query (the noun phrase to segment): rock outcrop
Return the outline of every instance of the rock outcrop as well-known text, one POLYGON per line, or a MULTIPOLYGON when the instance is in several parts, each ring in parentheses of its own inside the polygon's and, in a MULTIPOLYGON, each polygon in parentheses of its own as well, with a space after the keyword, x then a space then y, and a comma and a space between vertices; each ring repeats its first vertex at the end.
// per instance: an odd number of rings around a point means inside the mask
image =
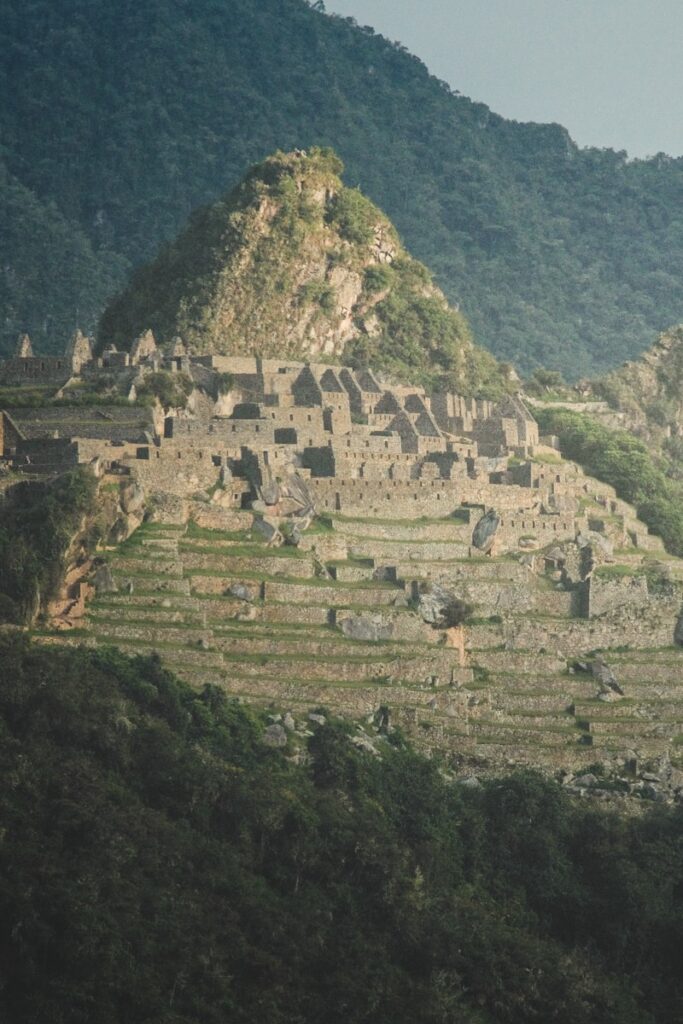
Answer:
POLYGON ((356 190, 345 187, 339 177, 343 165, 330 150, 276 154, 252 170, 241 185, 225 199, 193 216, 184 232, 148 266, 137 273, 131 285, 111 304, 102 317, 98 344, 128 346, 134 337, 136 354, 151 328, 162 343, 180 334, 194 354, 254 354, 294 359, 327 357, 365 363, 425 379, 446 373, 465 390, 488 379, 502 386, 504 376, 491 356, 473 346, 466 322, 433 283, 427 269, 407 254, 388 218, 356 190), (396 344, 396 335, 408 330, 404 343, 396 344), (439 325, 437 331, 423 327, 428 322, 439 325))

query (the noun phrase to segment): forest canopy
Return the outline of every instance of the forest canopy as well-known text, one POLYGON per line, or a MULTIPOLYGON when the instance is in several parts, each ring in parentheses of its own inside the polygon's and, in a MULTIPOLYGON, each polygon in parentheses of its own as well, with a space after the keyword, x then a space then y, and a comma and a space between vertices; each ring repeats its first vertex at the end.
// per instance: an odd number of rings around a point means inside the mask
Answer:
POLYGON ((323 1020, 335 1024, 438 1024, 456 1020, 468 1024, 674 1024, 683 1020, 680 950, 683 939, 683 822, 680 809, 657 808, 643 817, 629 817, 571 802, 558 786, 528 772, 468 788, 445 777, 440 765, 415 754, 395 732, 378 741, 381 758, 359 751, 348 740, 353 726, 328 717, 325 725, 311 724, 306 758, 292 758, 303 738, 290 732, 286 749, 263 744, 267 716, 240 706, 215 686, 196 693, 165 670, 156 656, 130 659, 113 650, 43 648, 11 633, 0 637, 0 770, 5 781, 0 791, 0 1016, 13 1024, 163 1021, 169 1024, 291 1024, 323 1020))

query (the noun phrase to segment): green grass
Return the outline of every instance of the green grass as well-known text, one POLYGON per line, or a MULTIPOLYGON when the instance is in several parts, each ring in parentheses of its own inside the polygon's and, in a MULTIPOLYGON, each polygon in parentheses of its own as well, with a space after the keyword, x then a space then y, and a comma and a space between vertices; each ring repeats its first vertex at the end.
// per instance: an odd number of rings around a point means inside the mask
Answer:
POLYGON ((458 509, 451 515, 440 517, 430 517, 424 516, 411 519, 350 516, 339 513, 329 514, 332 521, 338 521, 348 523, 366 523, 376 525, 383 525, 407 527, 438 524, 465 525, 470 523, 469 510, 462 510, 458 509))
POLYGON ((228 557, 271 558, 310 559, 310 555, 292 546, 286 545, 271 548, 257 543, 236 543, 224 546, 215 546, 195 544, 190 541, 181 540, 179 547, 181 552, 204 554, 208 553, 228 557))
POLYGON ((194 520, 190 520, 187 525, 185 535, 189 538, 206 538, 204 539, 248 540, 251 536, 251 531, 246 529, 232 531, 211 529, 199 526, 194 520))

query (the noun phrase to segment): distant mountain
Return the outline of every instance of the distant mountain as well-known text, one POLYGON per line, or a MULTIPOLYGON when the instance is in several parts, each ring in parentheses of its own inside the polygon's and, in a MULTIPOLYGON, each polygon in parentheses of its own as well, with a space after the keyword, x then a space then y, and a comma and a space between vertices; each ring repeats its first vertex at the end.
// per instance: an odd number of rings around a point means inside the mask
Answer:
MULTIPOLYGON (((431 268, 449 298, 464 310, 479 342, 525 371, 541 363, 574 377, 602 372, 647 348, 655 334, 683 316, 683 161, 664 157, 628 163, 624 153, 578 149, 561 126, 510 123, 481 105, 454 94, 404 49, 351 22, 313 9, 303 0, 143 0, 107 4, 103 0, 3 0, 0 24, 0 141, 9 174, 41 205, 47 223, 55 210, 77 243, 36 248, 34 272, 17 276, 3 251, 3 310, 0 342, 6 349, 19 329, 30 329, 37 344, 55 349, 76 320, 91 328, 103 305, 102 282, 123 283, 127 268, 148 260, 198 206, 214 200, 241 179, 248 166, 278 149, 333 145, 346 164, 346 184, 359 187, 390 216, 411 251, 431 268), (68 323, 51 323, 54 295, 37 284, 48 276, 57 285, 68 323), (93 250, 87 274, 80 271, 80 239, 93 250)), ((33 221, 21 207, 10 206, 3 231, 32 245, 33 221)))
POLYGON ((445 375, 452 387, 470 393, 500 388, 502 373, 490 354, 474 346, 463 314, 449 308, 443 293, 433 284, 426 268, 407 254, 389 220, 357 190, 344 187, 339 176, 343 168, 333 150, 315 149, 277 154, 251 169, 244 181, 224 199, 197 212, 175 242, 165 246, 158 258, 135 274, 130 285, 104 310, 98 342, 128 348, 135 337, 151 328, 162 343, 179 334, 194 353, 235 354, 256 352, 264 356, 297 359, 333 359, 383 370, 433 386, 445 375))

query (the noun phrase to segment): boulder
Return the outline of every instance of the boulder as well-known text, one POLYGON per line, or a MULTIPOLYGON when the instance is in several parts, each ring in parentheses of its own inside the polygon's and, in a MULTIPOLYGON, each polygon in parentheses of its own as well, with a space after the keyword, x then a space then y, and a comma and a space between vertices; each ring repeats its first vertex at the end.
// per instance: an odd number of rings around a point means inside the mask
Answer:
POLYGON ((351 743, 358 749, 377 757, 379 753, 375 746, 369 738, 363 734, 360 734, 349 737, 351 743))
POLYGON ((145 492, 143 487, 135 481, 121 490, 120 505, 124 512, 129 515, 143 510, 145 502, 145 492))
POLYGON ((593 677, 601 684, 601 692, 606 692, 610 691, 623 697, 623 691, 619 685, 612 669, 600 658, 591 663, 591 670, 593 677))
POLYGON ((308 720, 313 723, 322 726, 326 725, 327 720, 324 715, 312 712, 308 714, 308 720))
POLYGON ((281 748, 287 746, 287 734, 285 728, 280 723, 275 723, 268 726, 265 730, 262 738, 265 745, 274 748, 281 748))
POLYGON ((245 584, 237 582, 230 585, 227 590, 227 594, 239 600, 247 602, 252 602, 257 598, 252 589, 245 584))
POLYGON ((418 610, 423 620, 437 628, 446 628, 455 626, 460 624, 471 610, 470 606, 455 594, 439 585, 432 582, 421 587, 418 600, 418 610))
POLYGON ((393 622, 378 614, 358 613, 338 621, 338 625, 344 635, 350 639, 358 641, 368 641, 375 642, 390 639, 393 634, 393 622))
POLYGON ((299 524, 291 520, 286 520, 281 527, 281 532, 286 545, 298 547, 301 542, 301 534, 299 524))
POLYGON ((591 788, 597 786, 599 781, 595 775, 591 773, 588 773, 575 779, 574 779, 572 784, 576 787, 581 788, 591 788))
POLYGON ((287 712, 284 716, 283 720, 283 724, 285 728, 289 731, 293 731, 296 729, 296 725, 295 720, 291 713, 287 712))
POLYGON ((118 592, 118 588, 114 580, 109 567, 106 563, 97 568, 93 581, 97 598, 106 594, 118 592))
POLYGON ((262 480, 259 489, 259 498, 268 506, 272 506, 277 504, 280 496, 280 490, 278 484, 269 467, 264 467, 262 474, 262 480))
POLYGON ((252 529, 254 533, 268 544, 272 546, 280 546, 284 539, 276 524, 267 518, 255 517, 252 529))
POLYGON ((479 779, 475 776, 469 776, 464 778, 457 780, 458 784, 464 788, 473 790, 480 789, 482 785, 479 779))
POLYGON ((444 588, 437 584, 431 584, 420 591, 418 602, 418 610, 424 621, 432 625, 440 625, 443 621, 445 609, 453 599, 453 595, 444 588))
POLYGON ((488 552, 492 547, 495 539, 495 535, 500 525, 500 519, 494 510, 490 510, 478 521, 474 529, 472 537, 472 545, 484 553, 488 552))

